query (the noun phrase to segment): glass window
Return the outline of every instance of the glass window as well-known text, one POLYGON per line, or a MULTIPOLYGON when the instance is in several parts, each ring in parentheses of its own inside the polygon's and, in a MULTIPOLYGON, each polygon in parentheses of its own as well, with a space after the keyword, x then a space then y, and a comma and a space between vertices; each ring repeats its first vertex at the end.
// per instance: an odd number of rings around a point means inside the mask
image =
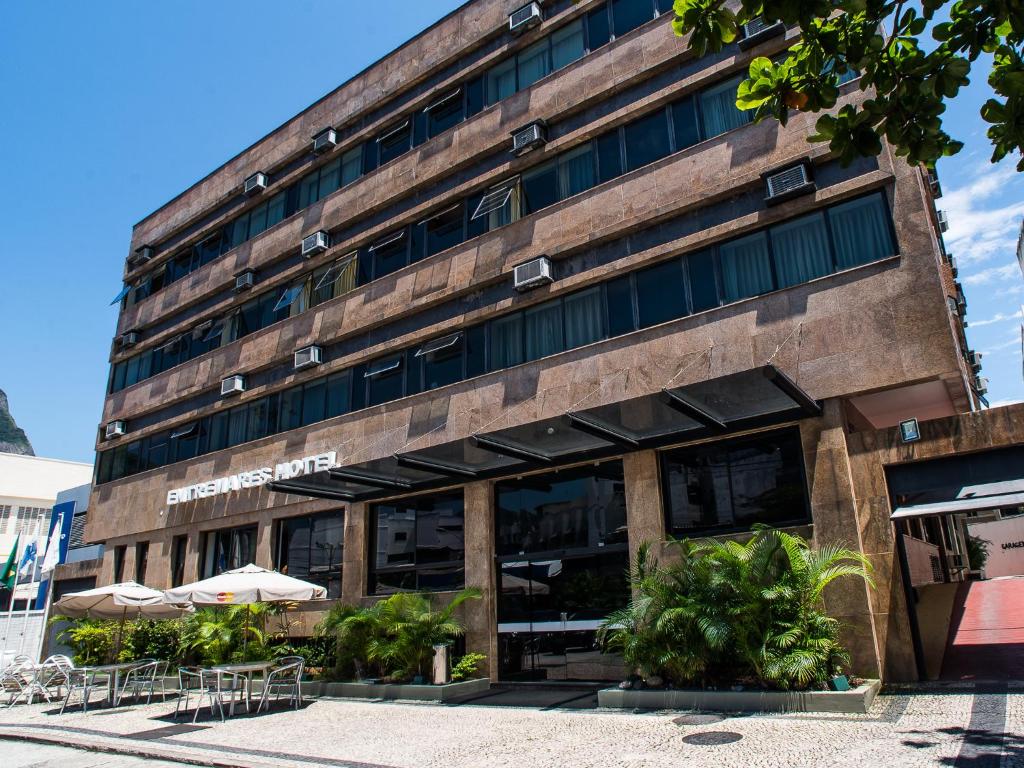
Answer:
POLYGON ((203 578, 208 578, 255 562, 256 554, 257 526, 254 525, 205 533, 205 541, 203 563, 203 578))
POLYGON ((524 316, 525 360, 533 360, 560 352, 564 349, 561 304, 560 300, 554 300, 526 310, 524 316))
POLYGON ((614 131, 597 138, 594 142, 597 158, 599 181, 604 182, 618 177, 622 172, 621 151, 618 132, 614 131))
POLYGON ((691 295, 692 311, 697 312, 703 311, 719 305, 718 291, 716 283, 713 252, 711 249, 686 256, 685 263, 687 268, 691 295))
POLYGON ((248 228, 249 214, 247 213, 235 220, 231 226, 231 247, 236 247, 245 242, 248 238, 248 228))
POLYGON ((588 49, 592 51, 608 43, 611 35, 610 28, 609 11, 607 6, 602 6, 587 14, 587 25, 588 49))
POLYGON ((731 530, 745 530, 758 523, 776 526, 799 523, 809 520, 805 482, 803 478, 803 461, 799 433, 795 430, 732 441, 714 443, 667 452, 662 458, 668 493, 666 503, 670 532, 676 536, 706 535, 731 530))
POLYGON ((463 379, 463 354, 464 341, 462 333, 456 333, 425 345, 415 352, 415 357, 421 362, 423 373, 423 389, 428 390, 454 383, 463 379))
POLYGON ((458 205, 431 218, 421 224, 424 234, 425 256, 431 256, 456 245, 463 241, 463 206, 458 205))
POLYGON ((411 122, 407 119, 405 122, 381 135, 377 140, 379 151, 379 164, 382 165, 402 155, 411 149, 411 122))
POLYGON ((594 158, 592 145, 588 143, 564 153, 558 158, 558 189, 559 199, 564 199, 593 187, 595 183, 594 172, 594 158))
POLYGON ((338 189, 340 185, 340 181, 341 159, 339 158, 320 168, 320 180, 318 194, 319 198, 321 199, 338 189))
POLYGON ((243 405, 231 409, 229 416, 228 437, 229 445, 234 446, 246 442, 248 438, 248 421, 249 417, 248 412, 248 405, 243 405))
POLYGON ((550 73, 549 54, 549 43, 548 39, 543 39, 519 53, 517 57, 518 79, 518 89, 522 90, 528 87, 538 80, 550 73))
POLYGON ((296 386, 280 393, 280 401, 278 421, 279 428, 282 432, 298 428, 302 422, 302 386, 296 386))
POLYGON ((344 540, 344 516, 342 510, 337 510, 306 517, 290 518, 280 521, 278 530, 277 571, 325 587, 328 599, 338 599, 341 594, 341 574, 344 540))
POLYGON ((327 380, 326 411, 325 417, 329 418, 350 412, 351 403, 351 374, 348 370, 331 376, 327 380))
POLYGON ((185 535, 175 536, 172 542, 171 587, 177 587, 185 584, 185 568, 187 552, 187 545, 188 537, 185 535))
POLYGON ((462 494, 436 494, 426 497, 407 499, 392 503, 376 505, 372 508, 375 552, 370 568, 369 593, 380 595, 409 590, 432 591, 459 589, 464 585, 464 508, 462 494))
POLYGON ((578 19, 573 22, 560 28, 551 34, 551 50, 553 70, 557 70, 582 57, 585 52, 585 45, 582 19, 578 19))
POLYGON ((741 111, 735 105, 737 88, 744 76, 739 76, 702 91, 700 95, 700 106, 702 118, 704 138, 711 138, 732 129, 744 125, 752 120, 753 111, 741 111))
POLYGON ((404 373, 401 356, 374 363, 369 367, 364 375, 368 389, 368 397, 366 405, 370 407, 401 398, 404 394, 404 373))
POLYGON ((287 193, 281 192, 274 196, 267 204, 267 214, 266 227, 269 228, 277 224, 285 218, 287 193))
POLYGON ((471 201, 470 210, 472 210, 469 237, 506 225, 518 219, 520 210, 520 181, 517 177, 505 181, 493 187, 481 196, 471 201), (486 221, 486 227, 475 226, 471 223, 478 220, 486 221))
POLYGON ((326 379, 321 379, 305 385, 303 389, 302 414, 302 425, 309 425, 321 421, 325 418, 326 400, 326 379))
POLYGON ((356 285, 357 269, 357 254, 351 254, 336 261, 327 267, 323 267, 314 272, 311 283, 313 287, 310 304, 314 306, 346 293, 354 289, 356 285))
POLYGON ((263 232, 267 227, 267 205, 263 204, 254 209, 250 212, 249 229, 249 239, 263 232))
POLYGON ((408 246, 406 232, 403 230, 374 245, 369 249, 373 259, 373 275, 375 279, 392 273, 406 266, 408 246))
POLYGON ((363 153, 362 146, 358 146, 344 153, 341 158, 341 184, 346 185, 358 179, 362 174, 362 159, 363 153))
POLYGON ((605 286, 606 290, 609 336, 613 337, 636 330, 633 308, 633 298, 631 276, 627 275, 610 281, 605 286))
POLYGON ((299 209, 305 208, 318 200, 319 176, 319 171, 313 171, 302 178, 299 183, 299 209))
POLYGON ((465 85, 465 93, 466 115, 468 117, 479 113, 484 108, 484 77, 481 76, 472 80, 465 85))
POLYGON ((598 286, 566 296, 564 302, 566 348, 571 349, 600 340, 604 337, 603 328, 603 319, 604 311, 600 286, 598 286))
POLYGON ((833 269, 829 241, 823 212, 817 212, 776 226, 769 230, 776 273, 780 288, 803 283, 830 273, 833 269))
POLYGON ((635 278, 639 327, 644 328, 678 318, 686 315, 686 302, 680 259, 673 260, 638 271, 635 278))
POLYGON ((426 108, 426 134, 428 138, 434 137, 464 120, 462 88, 459 88, 447 94, 426 108))
POLYGON ((654 113, 628 124, 623 128, 626 153, 626 172, 646 165, 668 155, 670 151, 668 128, 666 113, 661 109, 654 113))
POLYGON ((517 365, 523 362, 522 339, 522 313, 515 313, 489 322, 490 334, 489 369, 493 371, 517 365))
POLYGON ((834 206, 828 212, 836 252, 837 268, 845 269, 894 255, 896 251, 892 238, 887 209, 881 193, 879 193, 834 206))
POLYGON ((765 232, 759 232, 719 246, 719 251, 725 302, 727 303, 768 292, 774 288, 768 254, 767 239, 765 232))
POLYGON ((652 0, 611 0, 611 7, 614 33, 616 37, 620 36, 638 27, 654 17, 652 0))
POLYGON ((691 96, 686 97, 672 105, 673 126, 675 137, 675 150, 678 151, 700 142, 700 134, 697 116, 695 99, 691 96))
POLYGON ((515 57, 512 57, 490 69, 487 73, 485 80, 486 101, 489 106, 516 93, 516 66, 515 57))
POLYGON ((278 402, 279 396, 275 394, 255 401, 249 406, 249 417, 248 440, 254 440, 277 433, 278 402))
POLYGON ((559 199, 558 174, 557 160, 553 159, 523 173, 521 181, 523 214, 527 215, 556 203, 559 199))

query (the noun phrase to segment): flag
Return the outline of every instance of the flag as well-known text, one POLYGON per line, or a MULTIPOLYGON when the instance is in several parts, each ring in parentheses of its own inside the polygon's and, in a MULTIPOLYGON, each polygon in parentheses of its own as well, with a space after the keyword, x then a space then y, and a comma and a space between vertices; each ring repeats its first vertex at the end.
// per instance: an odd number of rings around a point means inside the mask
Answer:
POLYGON ((8 556, 6 564, 0 577, 0 585, 10 590, 14 589, 17 576, 16 564, 17 562, 17 556, 20 540, 20 534, 17 535, 13 546, 8 556))
POLYGON ((37 543, 34 537, 27 545, 24 551, 18 570, 19 576, 23 577, 30 576, 34 569, 37 553, 37 543))
POLYGON ((47 574, 53 571, 56 566, 60 564, 60 546, 62 537, 63 519, 63 513, 61 513, 52 529, 46 548, 41 568, 42 574, 47 574))

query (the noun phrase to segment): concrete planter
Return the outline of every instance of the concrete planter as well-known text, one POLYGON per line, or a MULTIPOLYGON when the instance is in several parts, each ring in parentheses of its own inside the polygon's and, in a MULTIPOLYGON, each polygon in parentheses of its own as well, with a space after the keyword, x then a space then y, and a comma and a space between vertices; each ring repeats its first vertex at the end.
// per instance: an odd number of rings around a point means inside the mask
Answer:
POLYGON ((741 691, 722 690, 716 691, 684 690, 625 690, 614 688, 600 690, 598 694, 599 706, 607 708, 653 710, 696 710, 730 712, 828 712, 854 714, 866 713, 880 688, 880 681, 874 679, 848 691, 816 691, 802 692, 745 690, 741 691))
POLYGON ((374 684, 358 682, 315 682, 303 683, 303 693, 313 696, 319 696, 381 700, 404 700, 438 702, 444 702, 456 697, 485 692, 490 688, 490 682, 486 679, 474 679, 445 685, 385 684, 374 684))

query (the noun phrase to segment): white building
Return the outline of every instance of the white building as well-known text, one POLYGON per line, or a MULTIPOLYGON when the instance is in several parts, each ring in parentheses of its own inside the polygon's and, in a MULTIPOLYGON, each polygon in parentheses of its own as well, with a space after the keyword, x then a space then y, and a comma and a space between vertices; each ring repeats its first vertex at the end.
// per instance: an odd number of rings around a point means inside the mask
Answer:
MULTIPOLYGON (((19 535, 22 549, 32 537, 45 537, 49 529, 51 512, 59 492, 91 482, 92 464, 5 453, 0 453, 0 559, 5 562, 19 535)), ((18 585, 16 600, 33 599, 37 593, 38 581, 18 585)), ((39 546, 41 551, 45 543, 40 539, 39 546)), ((7 600, 5 595, 2 599, 5 608, 7 600)))

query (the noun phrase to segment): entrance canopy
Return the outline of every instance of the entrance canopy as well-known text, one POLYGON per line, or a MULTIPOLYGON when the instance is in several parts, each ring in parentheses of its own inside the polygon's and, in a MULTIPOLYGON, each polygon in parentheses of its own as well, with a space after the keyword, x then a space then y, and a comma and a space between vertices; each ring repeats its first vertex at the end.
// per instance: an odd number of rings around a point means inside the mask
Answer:
POLYGON ((891 516, 893 520, 946 514, 971 512, 1020 506, 1024 505, 1024 479, 1019 480, 964 486, 955 498, 943 501, 897 507, 891 516))
POLYGON ((476 434, 470 437, 370 461, 356 463, 294 480, 269 483, 273 491, 349 501, 359 501, 436 487, 602 457, 778 423, 821 414, 820 405, 779 370, 769 365, 613 403, 570 412, 561 416, 476 434))

